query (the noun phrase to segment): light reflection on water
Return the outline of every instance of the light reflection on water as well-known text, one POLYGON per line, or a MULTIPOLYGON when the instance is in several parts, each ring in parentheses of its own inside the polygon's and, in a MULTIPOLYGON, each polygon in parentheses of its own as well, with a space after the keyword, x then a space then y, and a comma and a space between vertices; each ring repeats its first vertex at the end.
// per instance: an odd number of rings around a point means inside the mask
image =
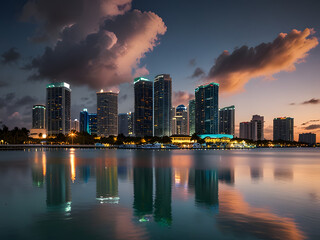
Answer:
POLYGON ((172 151, 116 150, 82 150, 78 149, 38 151, 1 152, 0 169, 0 239, 118 239, 213 239, 320 239, 320 207, 320 151, 316 149, 273 149, 242 151, 204 151, 176 150, 172 151))

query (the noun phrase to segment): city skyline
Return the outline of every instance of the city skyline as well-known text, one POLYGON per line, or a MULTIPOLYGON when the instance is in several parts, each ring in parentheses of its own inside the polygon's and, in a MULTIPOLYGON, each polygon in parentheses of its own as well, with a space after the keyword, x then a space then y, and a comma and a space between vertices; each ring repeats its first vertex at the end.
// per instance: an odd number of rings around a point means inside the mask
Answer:
MULTIPOLYGON (((73 90, 71 102, 71 119, 79 118, 79 111, 86 107, 91 112, 95 112, 95 92, 100 89, 100 85, 105 80, 105 89, 119 89, 119 112, 133 112, 133 90, 132 81, 133 77, 143 76, 150 79, 163 72, 169 73, 172 77, 173 107, 182 104, 186 106, 194 94, 194 89, 208 78, 226 83, 234 80, 222 76, 226 69, 218 68, 218 64, 227 64, 238 53, 248 50, 258 52, 257 46, 266 42, 271 49, 280 39, 292 47, 284 50, 293 52, 290 61, 282 58, 282 55, 269 56, 268 60, 280 59, 287 65, 274 69, 257 69, 255 65, 234 65, 233 73, 242 73, 234 69, 244 70, 249 66, 255 70, 239 81, 244 85, 236 88, 221 87, 219 103, 219 107, 235 105, 237 109, 236 116, 235 133, 239 133, 239 123, 245 121, 255 114, 265 116, 265 139, 272 139, 273 118, 289 116, 295 119, 294 140, 298 140, 299 133, 310 132, 318 133, 318 143, 320 139, 319 95, 320 83, 318 79, 320 56, 318 45, 319 29, 317 29, 319 3, 312 1, 303 4, 298 1, 290 1, 290 9, 288 2, 271 1, 267 3, 250 2, 246 3, 233 2, 234 8, 228 12, 221 10, 228 9, 225 3, 202 1, 198 3, 189 3, 184 6, 184 11, 178 11, 179 3, 171 3, 170 8, 166 8, 166 1, 159 3, 149 3, 145 1, 128 1, 123 2, 130 4, 120 12, 109 13, 101 12, 97 15, 111 14, 119 19, 106 27, 107 31, 114 32, 118 39, 142 47, 130 53, 139 54, 139 64, 127 58, 119 58, 113 59, 122 66, 133 66, 129 74, 126 68, 121 68, 122 79, 111 79, 107 78, 102 81, 85 81, 78 75, 80 81, 75 81, 73 76, 58 71, 54 77, 47 74, 49 70, 59 70, 59 68, 45 69, 47 62, 43 62, 45 55, 44 51, 47 46, 55 53, 57 29, 63 26, 54 24, 50 32, 38 18, 31 22, 32 13, 27 11, 25 6, 32 1, 19 1, 4 4, 1 24, 6 38, 0 44, 1 65, 0 94, 0 121, 11 128, 15 126, 31 128, 32 111, 25 106, 45 103, 45 94, 39 91, 55 79, 70 82, 73 90), (127 18, 140 20, 153 31, 143 29, 138 32, 130 32, 130 36, 125 36, 120 23, 125 23, 127 18), (48 40, 36 38, 36 33, 50 33, 52 38, 48 40), (186 17, 200 9, 201 14, 192 19, 186 17), (298 46, 290 42, 290 38, 297 40, 298 46), (223 12, 228 18, 221 22, 217 19, 224 17, 223 12), (134 41, 146 37, 140 44, 134 41), (178 18, 184 19, 184 23, 177 22, 178 18), (11 28, 17 29, 17 32, 12 33, 11 28), (153 28, 157 22, 159 28, 153 28), (302 48, 302 52, 295 51, 302 48), (251 23, 254 18, 255 25, 251 23)), ((49 18, 44 14, 47 23, 56 23, 56 19, 49 18)), ((83 25, 81 38, 87 35, 87 29, 83 25)), ((84 17, 92 17, 92 12, 84 17)), ((74 19, 80 24, 82 19, 74 19)), ((71 67, 66 63, 65 68, 71 67)))

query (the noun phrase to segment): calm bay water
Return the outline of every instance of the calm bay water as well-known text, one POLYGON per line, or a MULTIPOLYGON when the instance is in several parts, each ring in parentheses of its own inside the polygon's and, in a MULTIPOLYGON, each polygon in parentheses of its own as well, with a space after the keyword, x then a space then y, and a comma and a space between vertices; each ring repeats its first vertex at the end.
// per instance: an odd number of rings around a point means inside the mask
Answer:
POLYGON ((182 150, 164 151, 142 150, 37 150, 0 152, 0 239, 166 239, 320 239, 320 149, 265 149, 220 151, 210 150, 182 150))

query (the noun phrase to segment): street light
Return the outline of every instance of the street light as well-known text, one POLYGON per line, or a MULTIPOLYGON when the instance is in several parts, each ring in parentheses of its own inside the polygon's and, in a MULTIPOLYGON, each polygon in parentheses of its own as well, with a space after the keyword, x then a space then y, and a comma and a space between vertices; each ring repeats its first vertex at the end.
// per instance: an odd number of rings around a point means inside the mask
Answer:
POLYGON ((76 134, 72 132, 70 135, 72 140, 72 146, 73 144, 73 139, 75 135, 76 134))

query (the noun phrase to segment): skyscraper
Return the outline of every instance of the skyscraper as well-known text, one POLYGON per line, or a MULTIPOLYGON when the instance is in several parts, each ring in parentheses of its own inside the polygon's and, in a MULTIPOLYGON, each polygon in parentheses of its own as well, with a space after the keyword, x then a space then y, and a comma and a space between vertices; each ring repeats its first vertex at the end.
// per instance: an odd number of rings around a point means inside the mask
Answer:
POLYGON ((215 83, 208 83, 210 84, 200 86, 195 89, 195 123, 196 121, 195 129, 197 134, 218 134, 219 130, 219 122, 218 115, 219 113, 218 104, 219 84, 215 83))
POLYGON ((187 129, 188 119, 187 120, 188 115, 187 108, 183 105, 179 105, 176 109, 176 114, 173 119, 174 125, 173 123, 174 130, 174 134, 181 135, 188 135, 187 129))
POLYGON ((74 119, 73 123, 72 130, 74 130, 78 132, 80 131, 80 127, 79 120, 78 119, 74 119))
POLYGON ((89 113, 89 134, 94 135, 98 134, 97 133, 97 114, 95 113, 89 113))
POLYGON ((84 132, 89 133, 89 114, 86 108, 84 108, 83 111, 80 112, 80 132, 84 132))
POLYGON ((264 139, 264 117, 259 115, 253 115, 251 121, 253 130, 252 131, 252 140, 257 141, 265 140, 264 139))
POLYGON ((170 112, 172 104, 172 79, 169 74, 160 74, 155 77, 154 82, 154 136, 170 136, 171 131, 170 130, 170 126, 171 116, 170 112))
POLYGON ((32 128, 35 129, 44 129, 46 128, 45 124, 46 120, 46 107, 43 105, 35 105, 33 106, 32 117, 32 128))
POLYGON ((241 122, 240 125, 240 138, 245 139, 251 139, 251 122, 241 122))
POLYGON ((128 118, 128 114, 126 113, 120 113, 118 116, 118 134, 124 134, 122 135, 127 136, 129 135, 128 124, 129 126, 128 118))
POLYGON ((193 135, 195 132, 195 100, 193 99, 189 101, 189 109, 188 107, 189 113, 189 135, 193 135))
POLYGON ((129 112, 128 115, 128 132, 129 136, 133 136, 134 134, 134 114, 133 112, 129 112))
POLYGON ((109 92, 105 92, 102 90, 99 92, 97 92, 97 126, 98 134, 106 137, 112 135, 117 135, 118 133, 118 93, 109 92))
POLYGON ((70 112, 71 104, 71 93, 70 84, 63 82, 58 83, 48 84, 46 88, 47 90, 47 101, 46 105, 47 111, 47 122, 46 126, 47 126, 48 135, 59 134, 59 133, 66 134, 70 132, 71 124, 71 116, 70 112))
POLYGON ((235 133, 235 108, 232 104, 232 106, 226 107, 219 109, 219 133, 222 134, 227 134, 234 135, 235 133))
POLYGON ((134 119, 135 125, 134 123, 135 134, 137 137, 152 136, 153 134, 153 82, 145 78, 140 77, 134 79, 134 109, 135 115, 134 119))
POLYGON ((273 140, 275 141, 279 140, 288 141, 293 141, 294 139, 294 119, 289 117, 281 117, 279 118, 274 118, 273 123, 273 140))

